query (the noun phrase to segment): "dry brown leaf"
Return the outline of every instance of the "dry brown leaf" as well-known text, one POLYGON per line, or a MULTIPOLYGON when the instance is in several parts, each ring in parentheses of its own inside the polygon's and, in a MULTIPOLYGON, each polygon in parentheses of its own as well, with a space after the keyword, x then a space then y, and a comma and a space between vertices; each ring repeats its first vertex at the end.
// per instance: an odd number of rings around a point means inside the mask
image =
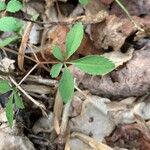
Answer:
POLYGON ((107 17, 106 21, 100 22, 102 23, 92 25, 92 29, 91 27, 92 33, 92 38, 97 49, 98 48, 117 50, 120 50, 121 47, 124 43, 127 37, 129 36, 136 31, 136 29, 132 23, 127 19, 123 19, 117 18, 117 17, 113 15, 112 17, 111 15, 107 17))
POLYGON ((99 12, 104 10, 105 12, 106 10, 106 9, 102 2, 99 0, 90 0, 88 4, 84 6, 85 12, 87 15, 91 15, 90 14, 95 16, 95 14, 97 14, 99 12))
POLYGON ((28 22, 26 28, 25 27, 24 33, 22 37, 22 39, 18 52, 18 66, 21 71, 24 71, 24 57, 25 51, 29 37, 33 24, 32 22, 28 22))
MULTIPOLYGON (((147 134, 141 125, 137 124, 121 124, 123 125, 118 125, 111 137, 107 137, 106 139, 107 143, 108 144, 114 147, 115 146, 131 149, 132 149, 149 150, 150 148, 150 134, 147 134)), ((147 127, 149 124, 150 123, 146 123, 147 127)))
POLYGON ((62 49, 60 50, 65 51, 66 47, 65 46, 66 37, 67 33, 69 30, 70 29, 66 26, 60 25, 58 25, 54 27, 50 29, 48 29, 50 30, 46 32, 44 36, 45 39, 42 39, 42 51, 40 51, 44 54, 42 55, 45 56, 46 60, 52 59, 51 58, 52 52, 52 48, 56 45, 57 45, 62 49))
POLYGON ((97 50, 93 44, 93 43, 90 39, 87 34, 84 34, 84 37, 80 46, 76 52, 78 54, 84 56, 95 54, 100 54, 100 50, 97 50))
MULTIPOLYGON (((136 33, 137 29, 133 24, 128 18, 121 18, 114 16, 116 15, 111 15, 107 17, 105 21, 101 22, 102 23, 92 25, 91 29, 92 31, 92 37, 95 47, 100 49, 101 48, 108 50, 120 50, 125 43, 126 39, 133 35, 132 40, 131 38, 130 42, 136 38, 136 35, 133 34, 136 33)), ((137 23, 139 27, 144 28, 147 30, 150 25, 150 21, 149 16, 142 18, 135 16, 133 16, 132 19, 137 23)), ((145 36, 146 38, 148 34, 145 34, 145 36)))

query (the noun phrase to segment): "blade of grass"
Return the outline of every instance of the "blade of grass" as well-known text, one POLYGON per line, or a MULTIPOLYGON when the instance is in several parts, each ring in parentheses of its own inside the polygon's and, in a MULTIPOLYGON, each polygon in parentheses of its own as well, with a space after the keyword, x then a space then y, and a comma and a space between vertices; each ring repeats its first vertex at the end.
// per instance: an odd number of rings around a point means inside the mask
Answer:
POLYGON ((121 7, 128 17, 137 29, 141 31, 144 31, 144 29, 143 29, 136 23, 134 19, 132 19, 132 18, 128 11, 123 5, 120 1, 121 0, 115 0, 117 4, 121 7))

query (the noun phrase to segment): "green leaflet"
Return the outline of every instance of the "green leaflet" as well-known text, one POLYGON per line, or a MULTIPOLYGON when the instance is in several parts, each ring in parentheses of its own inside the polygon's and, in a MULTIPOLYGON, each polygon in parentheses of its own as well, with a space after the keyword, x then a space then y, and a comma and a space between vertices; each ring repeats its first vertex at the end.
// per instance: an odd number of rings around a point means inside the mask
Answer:
POLYGON ((6 80, 0 80, 0 94, 7 93, 5 92, 12 91, 10 97, 9 95, 8 101, 5 108, 6 115, 9 126, 12 128, 13 124, 13 120, 14 116, 13 111, 14 105, 14 101, 12 100, 15 100, 15 105, 19 108, 23 109, 24 107, 21 97, 20 97, 18 92, 15 90, 17 89, 15 89, 10 86, 8 81, 6 80))
POLYGON ((9 98, 7 105, 6 103, 6 108, 5 109, 6 115, 8 122, 8 123, 11 129, 13 125, 13 116, 14 118, 13 109, 13 94, 11 94, 9 98))
POLYGON ((11 88, 8 81, 6 80, 0 80, 0 93, 2 94, 7 92, 11 90, 11 88))
POLYGON ((6 11, 7 10, 9 12, 14 13, 22 9, 23 7, 22 3, 20 1, 16 0, 10 0, 7 5, 6 11))
POLYGON ((79 0, 79 2, 83 5, 84 5, 88 4, 90 0, 79 0))
POLYGON ((0 48, 7 46, 7 45, 16 40, 19 39, 19 36, 13 35, 13 36, 5 38, 4 40, 0 40, 0 48))
POLYGON ((66 58, 69 58, 79 47, 83 38, 83 36, 84 32, 82 23, 78 22, 80 23, 76 23, 70 30, 67 34, 66 41, 66 58))
POLYGON ((65 67, 63 74, 59 83, 59 91, 62 99, 64 103, 66 103, 72 100, 72 99, 74 92, 74 80, 72 75, 68 69, 69 68, 65 67))
POLYGON ((0 31, 19 31, 20 30, 22 26, 22 22, 19 20, 13 17, 2 17, 4 18, 0 18, 0 31))
POLYGON ((73 64, 80 69, 85 72, 92 75, 104 75, 110 72, 114 69, 115 69, 115 65, 108 59, 104 57, 97 55, 90 55, 85 57, 84 57, 80 59, 70 62, 71 63, 73 64))
POLYGON ((52 78, 56 78, 59 74, 62 68, 63 64, 62 63, 58 63, 58 64, 53 65, 52 70, 51 68, 50 74, 52 78))
POLYGON ((61 61, 65 60, 64 59, 62 52, 60 48, 61 47, 55 46, 52 51, 52 52, 55 57, 56 58, 61 61))
POLYGON ((0 11, 2 11, 6 9, 6 5, 5 2, 0 1, 0 11))
POLYGON ((24 109, 24 106, 22 98, 20 97, 18 92, 16 93, 15 91, 14 96, 15 104, 18 108, 23 109, 24 109))

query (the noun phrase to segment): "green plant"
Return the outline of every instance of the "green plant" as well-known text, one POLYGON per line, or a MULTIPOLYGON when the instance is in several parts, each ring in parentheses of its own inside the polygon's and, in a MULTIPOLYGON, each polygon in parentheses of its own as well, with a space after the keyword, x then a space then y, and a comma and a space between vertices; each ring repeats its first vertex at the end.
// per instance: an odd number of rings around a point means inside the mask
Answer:
POLYGON ((79 0, 80 4, 84 5, 88 4, 90 0, 79 0))
MULTIPOLYGON (((20 37, 19 33, 22 28, 23 24, 22 21, 14 17, 6 16, 1 18, 0 19, 0 31, 7 32, 7 31, 12 32, 13 32, 13 35, 5 39, 1 40, 0 41, 0 48, 5 46, 19 38, 20 38, 20 37)), ((20 1, 16 0, 10 0, 7 4, 7 5, 2 1, 0 1, 0 11, 5 11, 13 13, 15 13, 22 9, 23 7, 22 3, 20 1)))
POLYGON ((113 63, 108 59, 102 56, 98 55, 92 55, 86 56, 82 58, 75 60, 71 61, 67 61, 75 52, 79 47, 81 43, 83 38, 84 30, 82 23, 79 22, 74 25, 67 34, 66 41, 66 51, 63 53, 59 46, 55 46, 52 51, 55 58, 59 60, 59 62, 53 66, 50 72, 50 74, 53 78, 57 77, 60 73, 63 68, 63 72, 59 83, 59 87, 58 88, 62 99, 64 103, 66 103, 72 99, 74 92, 74 80, 73 76, 69 70, 67 66, 68 65, 73 65, 77 67, 83 71, 89 74, 94 75, 104 75, 112 71, 115 67, 114 63, 113 63))
POLYGON ((10 91, 11 92, 8 98, 8 102, 6 103, 5 108, 6 115, 8 122, 9 126, 12 127, 13 123, 14 114, 13 112, 15 105, 18 108, 23 109, 24 107, 24 105, 21 96, 20 98, 20 93, 18 91, 16 87, 11 87, 8 81, 6 80, 0 80, 0 94, 2 94, 6 93, 10 91))

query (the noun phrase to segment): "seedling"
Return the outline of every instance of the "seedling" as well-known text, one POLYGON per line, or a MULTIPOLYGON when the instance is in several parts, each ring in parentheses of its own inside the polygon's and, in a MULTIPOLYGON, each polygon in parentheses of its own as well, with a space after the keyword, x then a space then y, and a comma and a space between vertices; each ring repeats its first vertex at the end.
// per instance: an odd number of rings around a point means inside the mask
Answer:
POLYGON ((97 55, 92 55, 86 56, 82 58, 75 60, 71 61, 67 61, 75 52, 79 47, 81 43, 83 38, 84 30, 82 23, 79 22, 74 25, 67 34, 66 41, 66 52, 65 50, 64 54, 58 45, 53 48, 53 51, 52 51, 55 58, 58 59, 58 63, 53 66, 50 72, 50 75, 54 78, 56 78, 60 73, 62 69, 63 71, 59 84, 59 86, 58 88, 62 99, 64 103, 70 102, 74 94, 74 80, 73 76, 69 70, 67 66, 68 65, 73 65, 77 67, 86 73, 93 75, 104 75, 110 72, 114 69, 115 69, 115 64, 108 59, 103 56, 97 55))
POLYGON ((24 105, 21 96, 20 98, 20 94, 16 88, 17 87, 11 87, 8 81, 6 80, 0 80, 0 94, 4 94, 8 92, 11 92, 8 98, 8 102, 7 100, 6 104, 1 104, 4 105, 7 119, 8 121, 9 126, 12 128, 13 124, 14 112, 13 114, 15 105, 18 108, 23 109, 24 107, 24 105))

